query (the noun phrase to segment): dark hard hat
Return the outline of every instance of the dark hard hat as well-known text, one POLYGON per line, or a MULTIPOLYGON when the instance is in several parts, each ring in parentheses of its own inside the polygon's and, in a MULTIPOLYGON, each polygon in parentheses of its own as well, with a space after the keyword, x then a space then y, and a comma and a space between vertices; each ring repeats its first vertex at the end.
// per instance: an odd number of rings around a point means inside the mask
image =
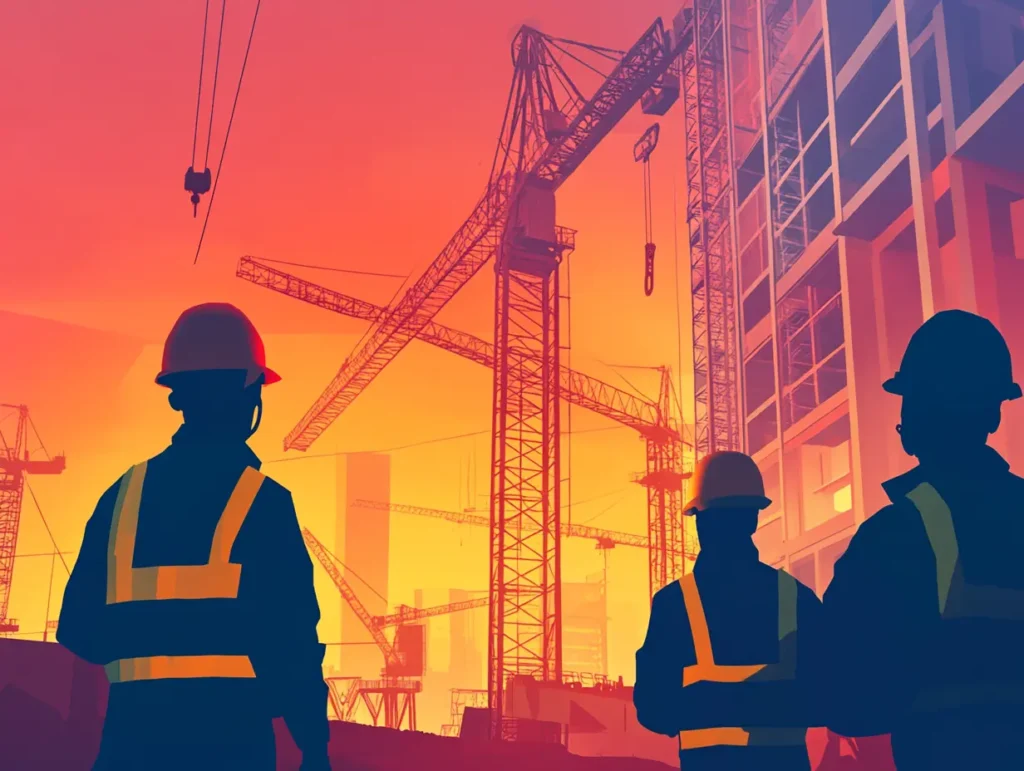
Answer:
POLYGON ((1002 335, 990 321, 980 316, 961 310, 946 310, 931 316, 911 337, 898 371, 882 385, 886 392, 906 397, 916 396, 939 402, 953 404, 1014 400, 1022 396, 1021 387, 1013 381, 1010 352, 1002 335))
POLYGON ((763 479, 759 469, 751 457, 741 452, 720 451, 705 456, 698 462, 691 480, 693 496, 684 506, 684 513, 689 514, 714 508, 767 508, 772 502, 765 495, 763 479))
POLYGON ((190 308, 183 312, 169 334, 164 347, 161 372, 156 376, 156 383, 167 386, 174 375, 190 372, 218 370, 241 370, 246 372, 246 386, 253 384, 262 376, 264 385, 279 381, 280 377, 266 366, 264 345, 254 325, 241 310, 227 303, 207 303, 190 308))

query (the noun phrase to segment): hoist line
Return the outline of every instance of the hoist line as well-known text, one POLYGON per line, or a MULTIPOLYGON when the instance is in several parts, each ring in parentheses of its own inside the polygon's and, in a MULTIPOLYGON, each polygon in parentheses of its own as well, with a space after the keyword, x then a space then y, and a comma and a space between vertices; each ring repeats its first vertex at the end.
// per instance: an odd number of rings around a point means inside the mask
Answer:
POLYGON ((204 21, 199 79, 197 99, 197 104, 194 131, 194 135, 191 166, 194 170, 195 162, 195 156, 197 147, 198 127, 200 112, 203 74, 205 66, 205 55, 207 28, 209 5, 209 0, 206 0, 206 7, 204 15, 204 21))
POLYGON ((257 0, 252 24, 242 65, 237 88, 227 126, 221 155, 213 185, 211 196, 196 252, 193 265, 197 263, 201 248, 204 239, 217 189, 229 138, 244 76, 262 0, 257 0))
POLYGON ((222 8, 215 66, 211 103, 210 115, 206 148, 206 154, 204 162, 204 169, 209 167, 209 157, 210 147, 212 140, 212 128, 215 110, 217 85, 219 73, 219 64, 221 56, 223 34, 226 11, 226 0, 222 0, 222 8))

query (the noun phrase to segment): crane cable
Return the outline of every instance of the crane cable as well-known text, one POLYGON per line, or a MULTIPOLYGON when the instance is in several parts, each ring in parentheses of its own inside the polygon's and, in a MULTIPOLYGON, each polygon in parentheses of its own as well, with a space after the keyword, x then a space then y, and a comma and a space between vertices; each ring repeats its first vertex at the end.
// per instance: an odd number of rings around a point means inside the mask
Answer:
POLYGON ((200 66, 199 75, 196 114, 194 128, 194 133, 191 166, 194 170, 198 133, 198 129, 201 105, 202 85, 203 75, 205 67, 205 56, 209 6, 209 0, 206 0, 204 19, 200 66))
POLYGON ((643 161, 644 193, 645 237, 645 268, 644 287, 645 295, 649 296, 653 293, 654 285, 654 268, 655 246, 653 242, 653 201, 650 158, 649 154, 643 161))
POLYGON ((197 263, 208 224, 223 164, 241 89, 262 0, 257 0, 250 32, 242 64, 239 78, 227 126, 221 153, 212 187, 211 196, 197 248, 193 264, 197 263))
MULTIPOLYGON (((212 138, 212 128, 215 110, 217 85, 219 73, 219 66, 221 54, 224 25, 226 10, 226 0, 222 0, 222 7, 216 57, 215 62, 214 77, 212 89, 211 104, 210 112, 204 164, 204 168, 209 168, 209 155, 212 138)), ((205 47, 205 20, 204 22, 204 49, 205 47)))

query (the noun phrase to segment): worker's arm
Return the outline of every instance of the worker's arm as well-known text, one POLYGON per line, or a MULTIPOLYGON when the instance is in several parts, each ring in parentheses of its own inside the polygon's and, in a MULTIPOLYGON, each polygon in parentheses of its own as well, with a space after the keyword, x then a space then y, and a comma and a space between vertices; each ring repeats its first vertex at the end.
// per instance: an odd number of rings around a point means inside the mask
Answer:
POLYGON ((305 546, 290 493, 270 480, 266 480, 250 515, 252 527, 247 519, 243 558, 243 586, 240 590, 240 599, 250 604, 264 621, 260 626, 260 639, 254 642, 251 656, 257 676, 264 682, 277 713, 283 716, 295 742, 303 754, 303 769, 328 769, 327 750, 329 736, 327 718, 327 688, 323 678, 322 665, 325 647, 318 641, 317 628, 320 612, 313 584, 313 566, 305 546))
POLYGON ((670 736, 677 736, 683 724, 683 701, 682 672, 688 656, 692 660, 692 642, 681 590, 677 581, 657 592, 652 603, 649 624, 644 644, 636 653, 636 682, 633 696, 639 722, 650 731, 670 736))
POLYGON ((828 712, 827 724, 833 731, 848 736, 867 736, 890 733, 899 715, 906 710, 912 691, 912 674, 920 654, 918 647, 930 621, 920 599, 924 590, 927 597, 927 584, 922 585, 922 576, 934 571, 934 557, 917 542, 913 519, 902 506, 890 506, 862 523, 844 555, 836 562, 834 577, 824 597, 823 632, 818 643, 820 700, 828 712), (931 567, 920 564, 931 559, 931 567))
POLYGON ((107 554, 111 521, 118 488, 116 484, 103 494, 86 526, 78 556, 65 589, 56 635, 58 642, 79 657, 94 664, 104 665, 111 660, 106 643, 106 628, 104 611, 106 607, 107 554))

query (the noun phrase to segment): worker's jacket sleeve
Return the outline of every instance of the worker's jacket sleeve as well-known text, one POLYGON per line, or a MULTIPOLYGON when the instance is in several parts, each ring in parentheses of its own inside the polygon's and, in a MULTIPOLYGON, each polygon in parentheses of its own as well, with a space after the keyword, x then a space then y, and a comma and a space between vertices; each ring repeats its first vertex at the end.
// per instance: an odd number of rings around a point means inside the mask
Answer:
POLYGON ((684 724, 682 676, 684 666, 691 664, 696 660, 679 582, 673 582, 658 592, 653 599, 647 633, 643 645, 636 653, 636 681, 633 697, 639 723, 650 731, 671 736, 677 735, 684 724))
POLYGON ((111 521, 118 488, 116 483, 103 494, 87 524, 79 552, 65 590, 56 636, 59 643, 81 658, 95 664, 104 665, 111 660, 107 638, 106 605, 107 557, 111 521))
POLYGON ((313 566, 302 537, 291 495, 287 490, 267 479, 236 544, 244 570, 238 598, 252 607, 259 624, 251 631, 254 642, 250 656, 257 675, 266 685, 275 712, 283 716, 297 745, 308 760, 326 756, 328 737, 327 710, 327 688, 323 678, 322 665, 325 647, 318 641, 317 630, 320 613, 313 582, 313 566))
POLYGON ((921 551, 923 528, 903 506, 890 506, 862 523, 844 555, 835 564, 834 577, 824 597, 824 627, 818 650, 820 700, 827 711, 829 728, 845 736, 869 736, 892 732, 896 718, 906 710, 914 688, 907 673, 913 672, 920 645, 928 643, 920 637, 929 626, 926 599, 935 595, 921 576, 934 575, 934 556, 921 551), (930 570, 922 570, 919 562, 931 559, 930 570))

